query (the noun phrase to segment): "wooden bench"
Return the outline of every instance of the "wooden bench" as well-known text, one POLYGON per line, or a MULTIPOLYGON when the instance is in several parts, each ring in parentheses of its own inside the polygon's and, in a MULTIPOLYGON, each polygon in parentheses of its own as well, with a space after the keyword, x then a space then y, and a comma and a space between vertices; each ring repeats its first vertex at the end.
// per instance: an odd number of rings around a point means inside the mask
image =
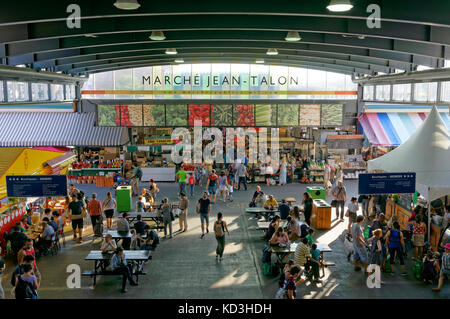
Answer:
MULTIPOLYGON (((122 276, 122 275, 111 270, 98 271, 88 270, 87 270, 82 272, 82 276, 93 277, 94 277, 94 287, 96 283, 96 276, 122 276)), ((140 274, 141 275, 145 275, 148 273, 142 270, 140 271, 135 271, 132 275, 132 276, 136 276, 136 281, 138 282, 140 274)))

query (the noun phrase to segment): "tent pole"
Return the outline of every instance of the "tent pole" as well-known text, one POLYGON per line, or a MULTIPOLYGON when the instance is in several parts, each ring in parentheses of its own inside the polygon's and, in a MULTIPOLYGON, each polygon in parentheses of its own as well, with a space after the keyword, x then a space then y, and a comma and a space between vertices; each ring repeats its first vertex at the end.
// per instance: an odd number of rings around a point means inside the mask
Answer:
POLYGON ((431 227, 431 205, 430 192, 430 188, 428 188, 428 226, 427 224, 428 232, 428 241, 431 245, 430 239, 431 227))

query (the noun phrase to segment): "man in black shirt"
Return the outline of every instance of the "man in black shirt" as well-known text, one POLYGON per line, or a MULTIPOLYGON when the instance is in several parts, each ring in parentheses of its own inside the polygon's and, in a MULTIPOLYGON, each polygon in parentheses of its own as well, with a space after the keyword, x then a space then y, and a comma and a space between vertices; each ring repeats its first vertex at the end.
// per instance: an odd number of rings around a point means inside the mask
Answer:
POLYGON ((290 209, 289 205, 286 204, 286 200, 282 198, 281 203, 278 208, 280 213, 280 216, 282 220, 286 220, 289 215, 290 209))
POLYGON ((17 253, 25 246, 26 239, 27 241, 27 236, 21 232, 19 226, 18 227, 17 225, 12 228, 12 232, 7 236, 7 241, 9 240, 11 243, 11 248, 15 255, 17 257, 17 253))
POLYGON ((77 236, 77 229, 78 231, 79 239, 79 243, 83 242, 82 241, 83 221, 83 211, 85 214, 85 208, 82 202, 82 201, 79 200, 78 196, 73 196, 73 201, 69 203, 68 208, 70 212, 69 214, 69 218, 72 222, 72 226, 74 234, 74 240, 76 240, 77 236))
POLYGON ((134 223, 134 229, 135 229, 137 234, 141 234, 145 232, 145 226, 147 226, 147 224, 146 223, 142 221, 142 217, 141 215, 137 215, 137 222, 134 223))
POLYGON ((155 231, 151 229, 149 225, 145 225, 144 230, 146 234, 146 239, 140 238, 141 246, 139 247, 143 250, 149 250, 154 251, 159 243, 159 238, 156 232, 155 231))
POLYGON ((205 234, 204 231, 204 224, 206 224, 206 233, 209 233, 209 228, 208 230, 209 224, 209 213, 211 209, 211 202, 209 198, 208 197, 208 193, 204 191, 202 199, 200 198, 197 204, 197 214, 201 215, 200 216, 201 222, 202 235, 201 236, 202 240, 205 234))
POLYGON ((250 205, 250 207, 257 207, 259 203, 260 204, 262 204, 258 206, 262 206, 263 198, 264 194, 259 185, 255 187, 257 188, 256 189, 253 195, 250 205))

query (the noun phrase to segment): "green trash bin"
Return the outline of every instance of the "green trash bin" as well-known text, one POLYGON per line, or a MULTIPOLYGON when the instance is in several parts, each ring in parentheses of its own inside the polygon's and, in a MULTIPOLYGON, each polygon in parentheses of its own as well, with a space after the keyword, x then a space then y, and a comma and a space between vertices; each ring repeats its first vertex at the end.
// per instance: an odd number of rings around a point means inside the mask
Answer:
POLYGON ((132 187, 130 186, 118 186, 116 189, 116 193, 117 211, 120 212, 129 212, 131 211, 132 203, 132 187))
POLYGON ((308 187, 306 188, 307 192, 311 195, 312 199, 319 199, 326 200, 326 193, 324 188, 320 186, 315 186, 313 187, 308 187))

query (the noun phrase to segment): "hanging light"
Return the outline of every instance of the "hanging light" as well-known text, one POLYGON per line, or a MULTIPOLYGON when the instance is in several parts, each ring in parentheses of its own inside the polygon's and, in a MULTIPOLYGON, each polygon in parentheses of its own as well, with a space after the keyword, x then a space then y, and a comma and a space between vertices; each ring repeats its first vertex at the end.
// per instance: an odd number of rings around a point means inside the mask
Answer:
POLYGON ((119 9, 126 10, 134 10, 139 8, 140 6, 140 4, 136 1, 138 0, 117 0, 114 4, 115 7, 119 9))
POLYGON ((351 10, 353 7, 349 0, 331 0, 329 5, 326 7, 329 11, 336 12, 345 12, 351 10))
POLYGON ((163 32, 161 31, 152 31, 152 32, 149 38, 152 40, 158 41, 165 40, 166 38, 163 32))
POLYGON ((180 58, 174 60, 176 61, 174 62, 179 63, 184 63, 184 59, 180 58))
POLYGON ((171 55, 175 55, 177 54, 177 50, 173 48, 168 48, 167 50, 166 48, 165 54, 171 55))
POLYGON ((255 62, 255 63, 260 64, 264 64, 264 60, 262 59, 257 59, 255 62))
POLYGON ((278 53, 277 49, 271 48, 267 50, 266 54, 269 55, 277 55, 278 53))
POLYGON ((84 36, 88 38, 97 38, 98 36, 94 34, 85 34, 84 36))
POLYGON ((285 39, 287 41, 292 41, 290 42, 299 41, 301 40, 301 38, 298 32, 296 31, 289 31, 286 36, 285 39))

